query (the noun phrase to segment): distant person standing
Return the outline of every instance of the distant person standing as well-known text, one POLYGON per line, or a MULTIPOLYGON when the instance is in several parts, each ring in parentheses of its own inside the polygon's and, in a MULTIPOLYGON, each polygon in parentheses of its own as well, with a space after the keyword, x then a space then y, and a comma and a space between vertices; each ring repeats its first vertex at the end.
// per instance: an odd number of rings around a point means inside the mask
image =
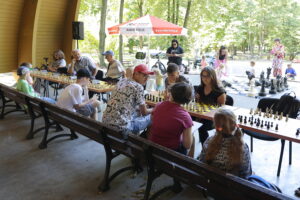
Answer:
POLYGON ((170 63, 174 63, 178 65, 181 72, 183 70, 182 63, 182 58, 184 55, 184 51, 182 47, 180 47, 178 41, 175 39, 173 39, 171 45, 172 46, 168 48, 166 54, 168 58, 168 64, 170 63))
POLYGON ((221 46, 219 50, 219 51, 216 56, 216 60, 214 65, 216 70, 218 70, 219 67, 223 67, 225 68, 221 70, 225 73, 226 77, 228 74, 228 70, 227 63, 228 55, 227 48, 225 46, 221 46))
POLYGON ((275 44, 272 49, 270 53, 274 55, 273 63, 272 64, 273 72, 273 76, 276 77, 279 75, 281 76, 282 74, 282 67, 284 55, 284 46, 281 44, 280 39, 276 39, 274 40, 275 44))

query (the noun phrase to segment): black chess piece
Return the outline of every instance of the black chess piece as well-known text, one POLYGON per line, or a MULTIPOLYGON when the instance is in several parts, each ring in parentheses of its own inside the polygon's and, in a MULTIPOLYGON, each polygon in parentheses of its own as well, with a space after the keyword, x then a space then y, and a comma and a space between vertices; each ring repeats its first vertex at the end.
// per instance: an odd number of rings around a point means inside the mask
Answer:
POLYGON ((267 127, 267 129, 270 129, 270 122, 268 122, 267 127))
POLYGON ((247 122, 247 117, 245 115, 244 120, 245 125, 247 122))
POLYGON ((267 78, 265 79, 269 80, 270 78, 270 76, 272 69, 270 66, 268 69, 267 67, 267 78))
POLYGON ((276 94, 277 93, 275 87, 275 79, 272 79, 271 82, 271 87, 269 91, 270 94, 276 94))
POLYGON ((276 82, 276 90, 277 92, 281 92, 280 85, 280 79, 277 79, 276 82))
POLYGON ((284 88, 287 89, 288 89, 289 85, 288 87, 287 78, 288 77, 284 77, 283 82, 284 88))
POLYGON ((271 122, 271 127, 273 127, 273 122, 271 122))
POLYGON ((278 130, 278 124, 276 124, 275 130, 278 130))
POLYGON ((242 123, 243 119, 243 117, 241 115, 239 119, 240 123, 242 123))
POLYGON ((265 80, 262 80, 262 84, 261 89, 259 93, 259 96, 266 96, 265 85, 265 80))
POLYGON ((264 72, 265 71, 262 71, 260 75, 259 81, 262 82, 264 79, 265 81, 264 72))
POLYGON ((283 78, 281 78, 280 81, 280 90, 281 92, 284 91, 283 78))
POLYGON ((298 136, 300 132, 300 128, 298 128, 296 132, 297 137, 298 136))

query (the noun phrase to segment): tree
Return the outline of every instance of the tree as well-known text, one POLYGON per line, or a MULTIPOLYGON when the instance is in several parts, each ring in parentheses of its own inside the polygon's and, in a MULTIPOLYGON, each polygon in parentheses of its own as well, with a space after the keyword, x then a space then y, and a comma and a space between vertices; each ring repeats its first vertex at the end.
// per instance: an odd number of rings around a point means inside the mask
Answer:
MULTIPOLYGON (((122 64, 123 62, 123 38, 121 34, 119 36, 119 59, 122 64)), ((124 4, 124 0, 120 0, 120 4, 119 19, 119 23, 120 25, 123 21, 123 16, 124 4)))
POLYGON ((185 27, 186 28, 188 24, 188 21, 190 13, 190 9, 192 1, 193 0, 188 0, 186 12, 184 19, 183 27, 185 27))
MULTIPOLYGON (((102 0, 101 11, 100 25, 99 38, 99 49, 100 53, 105 51, 105 40, 106 36, 105 32, 106 20, 107 2, 107 0, 102 0)), ((104 61, 104 57, 100 54, 100 66, 106 66, 104 61)))

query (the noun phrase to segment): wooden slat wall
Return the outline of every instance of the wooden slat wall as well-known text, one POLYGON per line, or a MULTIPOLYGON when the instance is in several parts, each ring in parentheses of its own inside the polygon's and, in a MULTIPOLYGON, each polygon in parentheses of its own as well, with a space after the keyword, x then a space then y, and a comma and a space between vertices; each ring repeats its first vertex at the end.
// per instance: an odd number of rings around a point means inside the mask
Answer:
POLYGON ((18 62, 17 64, 18 50, 18 36, 20 28, 20 24, 22 11, 24 3, 24 0, 1 0, 0 5, 0 72, 6 72, 11 71, 17 68, 18 62))
POLYGON ((47 56, 51 62, 52 58, 52 52, 58 49, 63 49, 63 41, 64 37, 65 25, 66 14, 68 11, 68 0, 61 0, 57 1, 49 0, 40 0, 38 3, 38 10, 36 14, 33 41, 33 63, 35 66, 39 66, 44 63, 43 58, 47 56))

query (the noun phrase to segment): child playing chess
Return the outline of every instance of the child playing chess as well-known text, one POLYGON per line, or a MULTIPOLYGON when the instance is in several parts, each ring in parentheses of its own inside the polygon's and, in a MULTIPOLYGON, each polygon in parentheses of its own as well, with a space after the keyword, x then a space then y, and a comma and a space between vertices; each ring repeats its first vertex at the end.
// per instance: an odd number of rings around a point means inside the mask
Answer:
POLYGON ((203 148, 199 157, 199 160, 213 166, 218 168, 226 172, 233 174, 242 178, 246 178, 252 174, 251 162, 250 158, 250 154, 248 146, 244 143, 243 139, 243 135, 241 131, 236 122, 236 117, 232 111, 227 109, 219 109, 214 116, 214 123, 216 128, 216 132, 214 136, 208 138, 204 143, 203 148))
POLYGON ((179 74, 179 68, 177 64, 173 63, 169 63, 167 69, 167 78, 165 80, 165 87, 167 90, 168 86, 169 86, 175 83, 182 82, 190 83, 189 82, 184 76, 183 76, 179 74))
POLYGON ((163 90, 163 80, 164 76, 161 74, 160 70, 156 69, 154 71, 156 78, 156 90, 159 91, 163 90))
POLYGON ((296 71, 293 69, 291 64, 289 64, 288 63, 287 68, 285 72, 286 77, 289 78, 294 79, 296 75, 296 71))
MULTIPOLYGON (((201 84, 197 87, 196 92, 196 102, 203 103, 203 104, 220 105, 224 105, 226 100, 226 94, 221 84, 218 80, 214 69, 210 67, 205 67, 201 72, 200 76, 201 82, 201 84)), ((203 145, 204 141, 208 138, 208 130, 214 129, 213 128, 213 123, 209 120, 202 119, 199 121, 203 124, 199 129, 199 135, 200 141, 203 145)))
MULTIPOLYGON (((171 94, 170 96, 170 100, 159 103, 156 105, 152 113, 152 123, 150 131, 150 140, 156 143, 166 147, 174 150, 185 155, 186 155, 190 148, 189 155, 193 157, 194 151, 194 144, 193 140, 192 129, 193 124, 190 114, 180 105, 185 104, 190 102, 193 96, 193 91, 192 86, 183 82, 175 83, 170 89, 171 94)), ((174 180, 173 190, 181 189, 181 185, 178 181, 174 180)))

